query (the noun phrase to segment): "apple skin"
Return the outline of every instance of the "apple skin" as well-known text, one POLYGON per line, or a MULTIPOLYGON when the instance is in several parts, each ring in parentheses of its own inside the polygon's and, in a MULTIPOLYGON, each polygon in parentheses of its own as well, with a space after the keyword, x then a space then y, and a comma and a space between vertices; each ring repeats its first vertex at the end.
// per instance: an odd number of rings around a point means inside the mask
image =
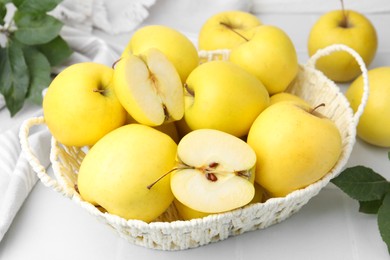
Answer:
POLYGON ((190 73, 199 63, 199 57, 198 52, 194 44, 182 33, 172 28, 161 25, 148 25, 150 26, 145 26, 137 30, 132 36, 125 49, 122 54, 123 57, 130 53, 138 55, 151 48, 156 48, 165 54, 168 59, 172 62, 179 74, 183 84, 190 73))
POLYGON ((276 94, 275 94, 270 97, 270 105, 272 105, 279 102, 288 101, 292 101, 296 102, 300 104, 309 105, 307 102, 300 97, 296 95, 286 92, 281 92, 276 94))
MULTIPOLYGON (((343 44, 348 46, 355 50, 362 58, 368 67, 376 55, 378 43, 376 30, 371 22, 363 15, 355 11, 350 10, 346 10, 348 16, 349 26, 346 28, 340 25, 344 18, 342 10, 335 10, 327 13, 321 16, 311 28, 308 40, 308 50, 310 57, 319 50, 333 44, 343 44)), ((332 80, 338 82, 350 82, 360 75, 361 71, 355 59, 350 54, 343 52, 335 52, 320 58, 317 62, 316 67, 332 80)))
POLYGON ((203 25, 199 33, 198 40, 199 50, 206 50, 231 49, 247 41, 242 37, 239 34, 243 35, 245 37, 250 37, 246 34, 250 33, 250 29, 261 25, 261 21, 254 15, 247 12, 241 11, 226 11, 215 14, 208 19, 203 25), (231 26, 230 30, 226 25, 231 26), (231 30, 234 29, 237 33, 231 30))
POLYGON ((266 87, 270 95, 284 91, 296 77, 299 68, 297 55, 295 47, 287 34, 278 27, 269 25, 263 25, 255 28, 253 37, 248 41, 243 43, 232 50, 229 57, 230 61, 240 66, 257 77, 266 87))
POLYGON ((105 65, 89 62, 79 63, 70 66, 57 75, 50 85, 43 99, 43 112, 46 123, 51 133, 60 143, 70 146, 79 146, 93 145, 107 133, 124 124, 126 119, 126 112, 120 103, 114 91, 112 84, 113 69, 105 65))
POLYGON ((170 188, 169 176, 158 181, 152 188, 148 189, 147 186, 166 173, 174 166, 177 147, 176 143, 167 135, 151 127, 138 124, 130 124, 121 127, 109 133, 96 143, 86 155, 81 164, 78 175, 78 188, 83 199, 97 206, 101 206, 111 214, 115 214, 126 219, 136 219, 149 222, 155 219, 169 207, 174 198, 170 188))
POLYGON ((267 196, 274 197, 283 197, 292 192, 298 189, 303 188, 319 180, 327 173, 328 173, 338 160, 342 150, 342 143, 340 133, 334 122, 325 117, 321 117, 317 111, 310 113, 312 108, 308 106, 300 105, 294 102, 285 101, 273 104, 266 109, 261 113, 253 124, 248 135, 247 143, 255 150, 257 156, 256 175, 255 181, 266 190, 267 196))
POLYGON ((194 97, 186 92, 185 97, 185 106, 184 119, 189 128, 193 130, 207 128, 219 130, 240 137, 245 136, 256 117, 269 105, 269 95, 265 87, 257 78, 238 66, 228 61, 210 61, 199 66, 190 74, 186 82, 187 88, 191 89, 195 95, 194 97))
MULTIPOLYGON (((368 71, 369 87, 369 95, 365 109, 359 120, 357 128, 357 135, 363 140, 373 145, 381 147, 390 147, 390 71, 390 67, 379 67, 368 71)), ((353 110, 356 112, 360 104, 363 93, 363 77, 360 76, 352 82, 346 92, 346 96, 350 103, 353 110)))

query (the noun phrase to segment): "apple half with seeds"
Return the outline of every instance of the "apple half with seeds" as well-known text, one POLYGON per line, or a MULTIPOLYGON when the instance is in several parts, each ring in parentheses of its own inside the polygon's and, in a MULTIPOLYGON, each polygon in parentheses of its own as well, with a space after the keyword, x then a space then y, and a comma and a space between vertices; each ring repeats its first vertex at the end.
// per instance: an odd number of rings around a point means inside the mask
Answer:
POLYGON ((115 65, 113 80, 115 92, 121 104, 136 121, 142 124, 150 126, 157 126, 167 122, 179 120, 184 116, 184 95, 183 88, 179 74, 173 65, 162 52, 155 48, 151 48, 138 55, 129 54, 129 55, 120 59, 115 65))
POLYGON ((177 165, 171 176, 171 189, 176 199, 186 206, 194 210, 206 213, 217 213, 232 210, 243 206, 251 202, 255 194, 254 179, 256 160, 256 156, 254 150, 246 143, 242 140, 230 134, 218 130, 210 129, 195 130, 184 136, 178 144, 177 159, 177 165))

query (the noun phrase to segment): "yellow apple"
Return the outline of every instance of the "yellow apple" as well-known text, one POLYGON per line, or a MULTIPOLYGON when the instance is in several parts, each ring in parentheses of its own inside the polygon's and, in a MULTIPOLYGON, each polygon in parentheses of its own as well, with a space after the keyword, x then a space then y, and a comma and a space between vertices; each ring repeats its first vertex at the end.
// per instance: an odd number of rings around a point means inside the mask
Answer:
POLYGON ((70 146, 81 146, 92 145, 109 132, 125 123, 126 116, 126 112, 115 94, 112 83, 113 69, 107 66, 90 62, 73 64, 57 75, 50 85, 44 97, 43 104, 43 112, 46 123, 52 135, 61 143, 70 146))
POLYGON ((212 16, 204 23, 199 33, 198 40, 199 50, 206 50, 231 49, 245 42, 251 29, 260 25, 261 21, 254 15, 250 13, 242 11, 223 11, 212 16))
MULTIPOLYGON (((377 146, 386 147, 390 147, 390 67, 379 67, 368 71, 369 87, 369 95, 367 103, 363 113, 360 118, 357 128, 357 134, 360 138, 369 143, 377 146)), ((363 91, 363 79, 361 75, 356 79, 355 79, 346 91, 346 96, 350 103, 353 110, 356 112, 361 102, 363 91)))
POLYGON ((151 126, 157 126, 170 121, 180 120, 184 114, 184 98, 183 87, 178 73, 173 65, 162 52, 155 48, 151 48, 137 55, 129 54, 121 59, 117 62, 114 70, 113 85, 118 98, 120 102, 129 114, 139 123, 151 126))
POLYGON ((281 92, 276 94, 275 94, 270 97, 270 105, 283 101, 292 101, 308 105, 308 103, 300 97, 296 95, 286 92, 281 92))
POLYGON ((264 85, 267 89, 270 95, 284 91, 296 77, 299 68, 296 50, 289 36, 282 30, 276 26, 266 25, 256 27, 253 37, 247 41, 232 49, 229 59, 232 62, 240 66, 257 77, 264 85))
MULTIPOLYGON (((363 59, 366 65, 369 66, 374 58, 377 50, 378 43, 376 30, 370 20, 362 14, 352 10, 336 10, 324 14, 318 19, 311 29, 308 40, 308 50, 310 57, 319 50, 333 44, 343 44, 348 46, 355 50, 363 59)), ((359 66, 354 58, 350 54, 343 52, 335 52, 320 58, 317 62, 316 67, 332 80, 339 82, 349 82, 356 78, 361 72, 359 66)))
POLYGON ((176 199, 186 206, 196 211, 207 213, 216 213, 228 211, 248 204, 253 198, 255 194, 254 179, 256 156, 252 148, 244 141, 232 135, 218 130, 210 129, 199 129, 191 132, 182 138, 178 145, 177 152, 177 165, 171 175, 171 189, 176 199))
POLYGON ((220 130, 238 137, 245 136, 256 117, 269 105, 269 95, 263 84, 253 75, 236 65, 228 61, 211 61, 200 65, 190 74, 186 82, 185 87, 186 92, 185 97, 185 111, 184 118, 189 128, 194 130, 197 129, 208 128, 220 130))
MULTIPOLYGON (((202 218, 212 214, 218 214, 216 213, 207 213, 198 211, 191 208, 185 205, 178 200, 174 198, 174 204, 180 216, 183 220, 189 220, 198 218, 202 218)), ((260 203, 263 202, 264 196, 264 191, 262 187, 256 183, 254 183, 255 193, 254 197, 253 198, 248 204, 256 203, 260 203)))
POLYGON ((165 54, 168 59, 172 62, 179 74, 182 82, 184 83, 187 77, 190 73, 199 63, 199 57, 198 52, 194 44, 182 33, 172 28, 161 25, 148 25, 140 28, 134 33, 122 54, 122 58, 126 56, 130 53, 137 55, 144 52, 148 49, 152 48, 156 48, 165 54))
MULTIPOLYGON (((165 123, 161 125, 157 126, 153 126, 153 128, 166 134, 169 136, 177 143, 180 141, 180 136, 176 125, 175 122, 168 122, 170 123, 165 123)), ((132 118, 130 114, 127 114, 126 120, 126 124, 133 124, 138 122, 136 120, 132 118)))
POLYGON ((255 181, 263 187, 269 196, 274 197, 283 197, 292 192, 298 189, 303 188, 321 179, 325 174, 329 172, 338 160, 342 150, 342 144, 340 132, 335 123, 328 118, 319 113, 320 107, 314 108, 293 102, 279 102, 269 107, 260 114, 249 131, 247 142, 255 151, 257 156, 256 175, 255 181))
POLYGON ((174 198, 174 202, 173 202, 181 219, 185 220, 189 220, 198 218, 202 218, 214 213, 207 213, 198 211, 191 208, 185 205, 178 200, 174 198))
POLYGON ((150 127, 138 124, 129 124, 116 129, 105 136, 96 143, 87 154, 81 164, 78 175, 78 187, 81 197, 92 204, 103 207, 108 212, 127 219, 136 219, 149 222, 155 219, 169 207, 174 198, 170 188, 170 178, 162 179, 149 190, 148 185, 167 172, 174 166, 177 147, 176 143, 167 135, 150 127))

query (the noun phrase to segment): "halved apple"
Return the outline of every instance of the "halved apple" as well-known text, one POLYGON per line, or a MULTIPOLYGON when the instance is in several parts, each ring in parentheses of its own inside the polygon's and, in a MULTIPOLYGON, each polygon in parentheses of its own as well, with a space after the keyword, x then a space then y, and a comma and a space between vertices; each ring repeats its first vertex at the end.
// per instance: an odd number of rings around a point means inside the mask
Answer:
POLYGON ((254 176, 256 160, 256 156, 253 149, 246 143, 242 140, 230 134, 218 130, 210 129, 199 129, 191 132, 182 138, 178 145, 177 159, 178 163, 175 170, 171 175, 171 188, 175 198, 185 205, 197 211, 208 213, 216 213, 228 211, 248 204, 253 198, 255 193, 254 184, 254 176))
POLYGON ((154 48, 152 48, 139 55, 130 54, 120 59, 115 66, 113 79, 115 91, 120 102, 130 115, 138 122, 145 125, 154 126, 161 125, 166 122, 176 121, 182 118, 184 113, 184 99, 183 88, 179 74, 173 65, 162 52, 154 48))

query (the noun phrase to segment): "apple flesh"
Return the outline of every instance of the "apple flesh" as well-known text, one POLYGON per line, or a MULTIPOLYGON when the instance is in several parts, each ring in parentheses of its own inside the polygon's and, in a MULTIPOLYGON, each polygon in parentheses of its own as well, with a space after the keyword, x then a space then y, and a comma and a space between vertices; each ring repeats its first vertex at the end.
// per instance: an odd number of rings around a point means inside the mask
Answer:
POLYGON ((137 56, 132 54, 122 58, 118 61, 115 67, 113 80, 115 91, 122 105, 135 120, 140 123, 151 126, 157 126, 167 122, 178 120, 182 118, 184 113, 184 96, 182 84, 178 73, 172 64, 161 51, 152 48, 137 56))
POLYGON ((43 111, 45 122, 54 138, 64 145, 81 147, 82 146, 93 145, 107 133, 123 125, 126 119, 126 112, 115 94, 112 82, 113 73, 113 69, 104 65, 91 62, 73 64, 68 67, 57 75, 50 85, 43 99, 43 111))
POLYGON ((256 161, 256 156, 252 148, 242 140, 234 136, 221 131, 210 129, 199 129, 191 132, 182 138, 178 145, 177 158, 178 163, 171 175, 171 189, 176 199, 191 209, 205 213, 217 213, 231 210, 246 205, 253 199, 255 193, 254 184, 254 172, 256 161))
POLYGON ((322 115, 319 111, 321 107, 313 108, 309 106, 286 101, 276 103, 270 106, 260 114, 253 124, 248 135, 247 142, 255 151, 257 156, 256 177, 255 181, 266 190, 267 196, 274 197, 283 197, 294 191, 305 187, 319 180, 332 169, 338 160, 342 150, 342 141, 340 132, 335 123, 328 118, 322 115))

